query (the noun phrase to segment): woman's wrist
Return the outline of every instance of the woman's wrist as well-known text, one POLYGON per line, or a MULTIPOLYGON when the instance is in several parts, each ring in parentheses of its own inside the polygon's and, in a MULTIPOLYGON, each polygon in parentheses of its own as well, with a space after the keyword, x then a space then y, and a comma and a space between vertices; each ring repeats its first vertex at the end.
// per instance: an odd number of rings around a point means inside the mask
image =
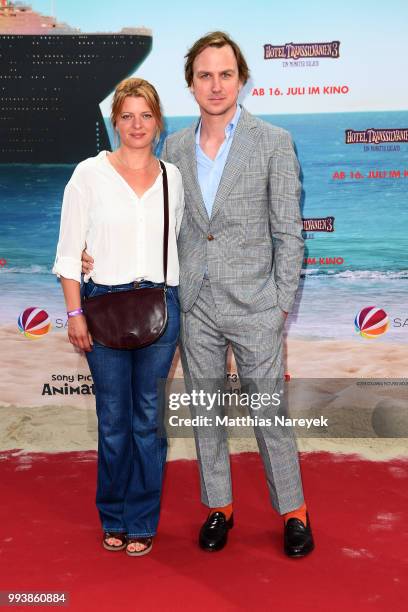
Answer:
POLYGON ((81 307, 68 311, 67 310, 67 314, 68 318, 77 317, 75 316, 83 315, 83 310, 81 307))

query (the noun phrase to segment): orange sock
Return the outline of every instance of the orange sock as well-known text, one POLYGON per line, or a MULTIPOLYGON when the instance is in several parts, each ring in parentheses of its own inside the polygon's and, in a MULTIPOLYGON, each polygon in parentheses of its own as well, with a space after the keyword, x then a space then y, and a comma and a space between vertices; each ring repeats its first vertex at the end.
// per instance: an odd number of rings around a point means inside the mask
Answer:
POLYGON ((306 515, 307 510, 305 502, 304 504, 297 509, 290 512, 284 514, 283 516, 285 523, 291 518, 296 518, 301 520, 306 527, 307 518, 306 515))
POLYGON ((233 506, 231 502, 229 505, 221 507, 210 508, 209 512, 209 516, 210 515, 216 512, 223 512, 227 520, 231 517, 233 510, 233 506))

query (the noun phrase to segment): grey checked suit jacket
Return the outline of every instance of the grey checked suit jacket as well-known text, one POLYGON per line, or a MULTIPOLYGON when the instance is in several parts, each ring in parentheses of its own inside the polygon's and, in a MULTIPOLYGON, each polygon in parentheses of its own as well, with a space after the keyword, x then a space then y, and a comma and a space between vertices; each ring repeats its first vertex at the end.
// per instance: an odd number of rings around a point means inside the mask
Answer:
POLYGON ((277 305, 284 311, 291 311, 299 281, 304 248, 299 202, 301 190, 299 178, 299 166, 289 133, 257 118, 242 109, 211 214, 209 218, 205 207, 197 177, 195 146, 195 132, 197 124, 169 136, 164 143, 162 158, 176 165, 182 174, 185 193, 185 209, 178 241, 180 268, 180 284, 179 293, 182 310, 186 312, 191 309, 197 297, 207 268, 215 304, 223 315, 238 315, 262 311, 277 305))

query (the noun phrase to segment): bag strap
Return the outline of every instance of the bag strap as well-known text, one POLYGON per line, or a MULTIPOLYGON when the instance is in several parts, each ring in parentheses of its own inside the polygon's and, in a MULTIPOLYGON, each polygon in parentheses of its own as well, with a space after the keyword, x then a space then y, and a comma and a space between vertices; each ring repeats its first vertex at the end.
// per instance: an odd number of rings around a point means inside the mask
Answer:
POLYGON ((163 188, 164 214, 164 221, 163 244, 163 260, 164 282, 165 288, 167 288, 167 278, 168 256, 168 245, 169 223, 169 207, 168 188, 168 184, 167 173, 165 165, 161 160, 159 160, 160 166, 162 170, 163 188))

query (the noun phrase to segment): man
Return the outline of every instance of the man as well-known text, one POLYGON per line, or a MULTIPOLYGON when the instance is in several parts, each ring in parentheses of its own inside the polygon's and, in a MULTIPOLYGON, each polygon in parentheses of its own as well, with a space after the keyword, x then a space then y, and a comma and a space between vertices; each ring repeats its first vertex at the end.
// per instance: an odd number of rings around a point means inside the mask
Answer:
MULTIPOLYGON (((201 118, 197 125, 167 137, 162 156, 178 166, 182 174, 185 192, 185 210, 178 243, 180 263, 180 298, 182 311, 181 358, 188 388, 203 388, 210 381, 226 377, 226 348, 231 345, 241 380, 256 380, 258 389, 274 392, 283 375, 282 340, 284 321, 293 304, 299 280, 304 247, 301 233, 299 168, 289 135, 282 130, 256 119, 237 104, 238 95, 249 76, 247 64, 238 46, 224 32, 213 32, 197 41, 186 54, 185 75, 187 83, 199 106, 201 118)), ((255 432, 265 468, 272 504, 285 518, 285 551, 290 556, 303 556, 313 550, 313 540, 304 503, 295 442, 293 437, 271 427, 258 426, 255 432)), ((217 426, 210 437, 203 427, 194 428, 201 479, 202 501, 211 510, 200 532, 199 545, 205 550, 219 550, 226 544, 228 531, 233 525, 231 482, 227 440, 222 427, 217 426)))
MULTIPOLYGON (((178 166, 183 178, 185 193, 185 209, 178 242, 180 264, 181 340, 181 356, 187 389, 215 389, 213 381, 225 381, 227 348, 231 344, 241 382, 249 381, 249 388, 268 392, 270 397, 279 390, 283 375, 282 347, 284 321, 293 304, 299 280, 304 247, 301 232, 299 167, 289 134, 254 117, 237 104, 238 96, 249 75, 248 66, 237 44, 222 32, 213 32, 199 39, 186 54, 185 73, 186 81, 199 106, 201 118, 196 125, 169 136, 165 141, 162 157, 178 166)), ((293 435, 273 426, 258 425, 254 429, 265 470, 272 505, 284 518, 284 550, 289 557, 302 557, 314 550, 314 543, 303 497, 296 445, 293 435)), ((221 550, 227 542, 228 532, 233 527, 233 513, 229 455, 225 428, 219 425, 212 428, 196 427, 194 431, 200 472, 202 501, 209 509, 209 514, 200 531, 199 542, 202 549, 209 551, 221 550)), ((270 405, 259 416, 275 416, 276 410, 270 405)), ((216 406, 212 409, 221 415, 222 407, 216 406)), ((251 417, 257 412, 250 408, 251 417)))

